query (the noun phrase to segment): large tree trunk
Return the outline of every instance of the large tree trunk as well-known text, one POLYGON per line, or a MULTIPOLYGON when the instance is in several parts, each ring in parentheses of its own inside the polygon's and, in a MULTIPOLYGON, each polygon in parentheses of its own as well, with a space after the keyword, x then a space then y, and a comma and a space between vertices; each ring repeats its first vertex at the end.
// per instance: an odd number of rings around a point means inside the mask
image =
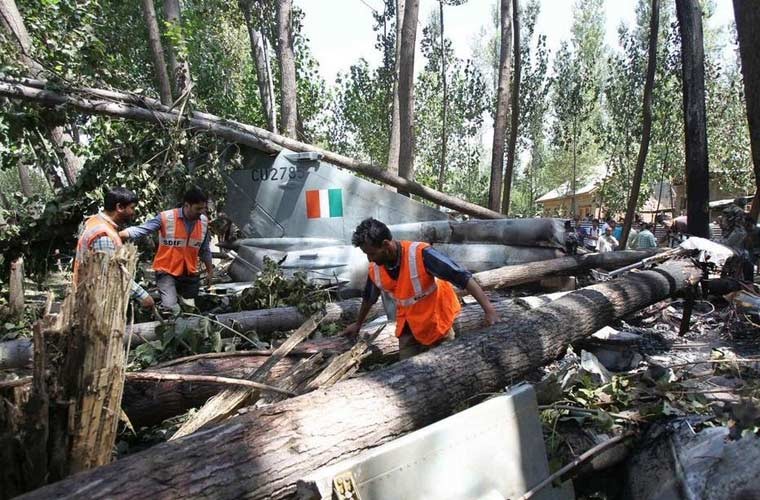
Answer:
POLYGON ((687 195, 687 230, 689 234, 709 239, 709 176, 705 100, 703 32, 702 28, 701 9, 698 0, 676 0, 676 8, 682 43, 683 101, 686 163, 687 195))
MULTIPOLYGON (((190 68, 186 56, 178 49, 170 46, 168 50, 171 73, 171 77, 175 92, 175 97, 178 98, 185 96, 189 99, 190 91, 192 86, 190 68)), ((167 25, 167 29, 172 30, 181 38, 183 37, 181 15, 181 10, 179 0, 164 0, 163 4, 165 17, 167 25)))
POLYGON ((292 0, 278 0, 277 5, 277 22, 278 38, 277 51, 281 77, 281 116, 282 134, 287 137, 297 139, 296 131, 297 123, 297 102, 295 61, 293 49, 293 39, 291 22, 292 10, 292 0))
POLYGON ((643 96, 643 111, 642 138, 638 154, 636 167, 630 192, 621 238, 619 244, 619 249, 623 251, 626 247, 631 226, 638 203, 639 193, 650 142, 652 123, 652 92, 654 84, 659 26, 659 0, 651 0, 651 10, 647 71, 643 96))
POLYGON ((402 33, 405 5, 405 0, 396 0, 396 22, 394 76, 393 99, 387 165, 388 172, 398 175, 399 167, 400 131, 399 83, 402 33))
POLYGON ((760 80, 760 29, 760 0, 735 0, 733 1, 743 77, 753 163, 754 168, 756 193, 752 203, 750 214, 756 223, 760 212, 760 88, 758 84, 760 80))
POLYGON ((159 91, 161 102, 165 105, 172 105, 172 98, 171 87, 168 73, 166 67, 164 52, 160 36, 160 31, 154 5, 153 0, 142 0, 142 9, 143 15, 147 28, 154 69, 159 91))
MULTIPOLYGON (((400 177, 410 180, 414 179, 415 142, 414 119, 414 61, 419 5, 419 0, 406 0, 403 19, 398 83, 400 137, 399 150, 398 173, 400 177)), ((402 194, 408 194, 410 191, 399 189, 402 194)))
POLYGON ((517 140, 519 132, 521 62, 521 52, 519 10, 519 0, 513 0, 513 30, 514 34, 513 51, 514 62, 513 75, 513 86, 511 96, 511 121, 506 163, 504 176, 501 209, 504 214, 508 215, 510 206, 511 190, 513 179, 513 175, 515 168, 517 140))
MULTIPOLYGON (((217 384, 169 381, 155 382, 143 380, 126 380, 123 407, 134 426, 153 425, 205 403, 207 399, 219 393, 225 388, 217 384)), ((266 361, 267 355, 253 355, 193 360, 156 369, 148 368, 150 372, 222 376, 241 379, 247 371, 254 370, 266 361)), ((339 336, 303 342, 295 356, 288 357, 275 367, 272 373, 275 378, 280 377, 294 366, 297 358, 320 352, 326 355, 341 353, 349 350, 355 341, 339 336)), ((387 328, 372 342, 368 355, 362 363, 376 363, 398 358, 398 344, 393 328, 387 328)), ((457 335, 470 333, 482 327, 483 317, 482 309, 478 304, 465 305, 453 325, 457 335)), ((494 302, 494 306, 501 317, 507 318, 526 310, 532 306, 519 304, 511 300, 494 302)), ((363 330, 370 333, 375 327, 371 325, 363 330)))
POLYGON ((512 43, 512 29, 511 0, 501 0, 500 17, 500 37, 499 76, 496 100, 496 111, 494 121, 494 129, 491 164, 488 206, 491 210, 500 211, 502 180, 502 176, 504 165, 504 151, 508 109, 509 105, 510 77, 510 59, 512 43))
POLYGON ((253 5, 251 0, 239 0, 238 4, 243 14, 245 20, 250 42, 252 59, 255 65, 257 81, 262 108, 263 113, 266 119, 268 129, 273 132, 277 133, 277 125, 273 85, 269 55, 267 48, 267 41, 262 32, 255 24, 252 12, 253 5))
POLYGON ((179 441, 163 444, 105 467, 76 476, 36 491, 27 498, 74 498, 86 491, 89 498, 161 498, 182 492, 183 496, 225 498, 284 498, 294 495, 296 481, 320 466, 352 456, 449 416, 464 405, 475 403, 474 396, 497 391, 521 378, 526 373, 563 355, 569 343, 588 336, 611 321, 663 299, 696 283, 702 272, 688 261, 666 263, 655 271, 630 274, 624 278, 571 293, 547 306, 508 318, 502 323, 444 345, 416 357, 312 393, 249 412, 200 434, 179 441))
POLYGON ((60 93, 44 90, 44 82, 29 80, 18 81, 0 76, 0 95, 36 102, 46 106, 70 106, 85 113, 98 114, 153 123, 177 125, 178 120, 185 126, 200 132, 210 133, 236 143, 245 144, 267 153, 276 153, 285 148, 298 152, 315 152, 321 154, 326 161, 406 191, 438 204, 478 218, 490 219, 503 218, 501 214, 445 194, 395 175, 376 165, 360 161, 282 136, 257 127, 221 118, 206 113, 194 112, 192 117, 180 117, 178 112, 162 105, 158 101, 101 89, 69 89, 60 93), (83 92, 87 97, 80 96, 77 92, 83 92))

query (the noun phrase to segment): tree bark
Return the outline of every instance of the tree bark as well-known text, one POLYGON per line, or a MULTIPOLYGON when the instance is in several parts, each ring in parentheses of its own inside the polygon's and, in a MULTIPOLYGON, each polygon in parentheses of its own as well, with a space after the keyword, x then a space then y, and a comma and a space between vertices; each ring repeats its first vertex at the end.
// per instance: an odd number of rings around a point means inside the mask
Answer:
POLYGON ((69 186, 76 184, 78 173, 81 166, 81 161, 71 150, 67 145, 73 142, 71 135, 65 132, 63 126, 59 125, 50 128, 50 138, 61 159, 62 169, 67 180, 69 186))
POLYGON ((21 192, 27 199, 33 196, 34 192, 32 187, 30 175, 28 167, 22 161, 17 161, 17 170, 19 178, 19 184, 21 192))
POLYGON ((398 175, 399 167, 400 127, 400 118, 399 83, 402 33, 405 5, 405 0, 396 0, 396 23, 394 77, 393 98, 391 122, 387 166, 388 172, 398 175))
POLYGON ((663 299, 699 281, 702 272, 688 260, 661 265, 657 270, 630 274, 623 278, 574 292, 542 308, 507 318, 504 322, 436 348, 413 358, 318 391, 249 412, 192 438, 163 444, 121 460, 117 463, 79 475, 33 492, 28 498, 73 498, 85 491, 89 498, 160 498, 181 491, 184 496, 226 498, 285 498, 294 495, 297 480, 316 468, 357 454, 449 416, 466 404, 472 404, 475 395, 497 391, 521 378, 527 372, 562 356, 569 344, 590 335, 613 320, 663 299))
POLYGON ((64 90, 60 93, 44 90, 44 82, 25 79, 21 82, 8 78, 0 77, 0 95, 35 102, 47 106, 70 106, 84 113, 104 115, 153 123, 176 125, 178 121, 197 132, 211 133, 230 141, 247 145, 267 153, 277 153, 284 148, 298 152, 313 152, 323 155, 323 160, 417 195, 432 202, 478 218, 490 219, 503 218, 501 214, 445 194, 395 175, 376 165, 360 161, 285 137, 254 126, 220 118, 206 113, 194 112, 192 117, 180 117, 178 112, 161 105, 158 101, 107 90, 90 88, 64 90))
POLYGON ((503 184, 501 208, 502 213, 508 215, 510 206, 511 190, 513 179, 513 175, 515 168, 517 139, 519 132, 521 63, 520 29, 519 12, 519 0, 513 0, 513 6, 512 19, 514 36, 513 47, 514 66, 512 79, 513 85, 511 95, 511 121, 506 163, 503 184))
POLYGON ((11 315, 16 318, 23 318, 25 298, 24 289, 24 262, 23 257, 18 257, 10 263, 10 274, 8 286, 9 288, 9 297, 8 302, 11 315))
POLYGON ((266 38, 263 35, 261 30, 257 29, 252 12, 252 0, 239 0, 238 5, 243 14, 245 20, 250 42, 252 59, 255 65, 257 81, 262 108, 263 113, 266 119, 268 129, 273 132, 277 133, 277 125, 272 77, 266 38))
POLYGON ((627 247, 627 243, 638 202, 643 173, 647 157, 651 134, 652 122, 652 93, 656 67, 657 43, 659 28, 659 0, 651 0, 651 12, 649 32, 648 60, 646 78, 643 93, 643 101, 642 112, 643 116, 642 131, 642 137, 638 154, 636 168, 633 179, 620 242, 619 249, 623 250, 627 247))
POLYGON ((441 56, 441 72, 442 94, 441 125, 441 156, 437 186, 438 191, 442 191, 445 177, 447 151, 447 111, 448 103, 447 86, 446 63, 446 57, 444 27, 444 17, 443 0, 439 0, 440 30, 441 56))
POLYGON ((597 268, 608 270, 616 269, 639 261, 652 256, 659 252, 659 248, 651 250, 633 250, 603 253, 598 253, 570 256, 518 265, 504 267, 474 274, 473 276, 483 289, 505 288, 538 281, 544 278, 558 274, 567 274, 597 268))
POLYGON ((760 89, 757 84, 760 80, 760 32, 757 28, 760 24, 760 0, 734 0, 733 2, 743 78, 753 164, 754 168, 756 192, 751 206, 750 215, 756 223, 760 212, 760 89))
MULTIPOLYGON (((400 141, 399 146, 398 172, 399 176, 410 181, 414 179, 415 142, 414 119, 414 60, 419 7, 419 0, 406 0, 403 18, 398 84, 400 141)), ((399 188, 399 192, 408 196, 410 191, 399 188)))
POLYGON ((685 141, 687 192, 687 232, 694 236, 709 238, 709 175, 705 101, 703 32, 700 6, 698 0, 676 0, 676 8, 682 43, 683 101, 685 141))
POLYGON ((291 22, 292 10, 292 0, 278 0, 277 5, 277 22, 278 38, 277 51, 281 77, 281 118, 282 134, 287 137, 297 139, 296 131, 297 123, 297 103, 295 62, 293 50, 293 39, 291 22))
POLYGON ((501 0, 500 17, 500 37, 499 76, 496 100, 496 111, 494 121, 494 129, 491 164, 488 208, 494 211, 500 211, 502 180, 502 175, 504 167, 504 150, 506 134, 508 108, 509 104, 510 68, 510 57, 512 42, 511 0, 501 0))
POLYGON ((172 98, 171 87, 168 73, 166 67, 165 57, 160 35, 160 31, 154 5, 153 0, 142 0, 142 10, 144 19, 148 30, 149 44, 152 55, 154 69, 159 91, 160 99, 163 104, 169 106, 172 104, 172 98))
MULTIPOLYGON (((171 79, 174 86, 175 93, 175 97, 178 98, 185 96, 189 97, 192 84, 190 69, 187 57, 178 47, 171 47, 171 43, 168 50, 171 73, 171 79)), ((163 4, 166 21, 169 29, 175 31, 176 36, 180 37, 180 42, 184 38, 182 30, 181 11, 179 0, 164 0, 163 4)))

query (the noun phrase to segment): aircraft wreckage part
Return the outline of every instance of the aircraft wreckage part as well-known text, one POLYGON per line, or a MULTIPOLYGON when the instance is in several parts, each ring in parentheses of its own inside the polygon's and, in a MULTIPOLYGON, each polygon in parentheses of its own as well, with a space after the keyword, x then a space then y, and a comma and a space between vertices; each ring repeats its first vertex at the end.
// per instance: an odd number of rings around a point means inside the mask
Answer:
POLYGON ((477 273, 473 276, 483 288, 489 289, 506 287, 539 281, 545 277, 582 271, 594 268, 599 268, 605 270, 611 270, 637 262, 662 251, 660 248, 650 250, 632 250, 568 256, 555 259, 505 267, 477 273))
POLYGON ((297 481, 320 466, 350 457, 449 416, 480 394, 498 391, 520 379, 526 373, 561 356, 569 344, 593 333, 613 320, 654 303, 697 283, 702 273, 690 260, 665 263, 654 270, 628 274, 618 279, 575 291, 544 307, 506 318, 504 322, 461 338, 404 361, 338 383, 334 386, 249 412, 179 440, 161 444, 108 465, 66 479, 28 494, 26 498, 148 498, 182 495, 195 498, 285 498, 294 495, 297 481))
MULTIPOLYGON (((225 389, 222 385, 193 382, 132 380, 128 379, 125 384, 122 406, 134 427, 153 425, 205 403, 207 399, 225 389)), ((148 368, 147 371, 160 373, 210 375, 237 378, 244 374, 246 368, 255 369, 267 359, 263 354, 225 358, 216 358, 193 360, 161 368, 148 368)), ((354 344, 353 340, 339 336, 312 340, 301 343, 296 354, 300 357, 312 353, 322 352, 326 354, 346 352, 354 344)), ((364 362, 375 363, 398 356, 398 344, 393 328, 386 328, 373 343, 364 362)), ((473 304, 463 307, 453 326, 458 334, 467 334, 482 327, 483 317, 481 306, 473 304)), ((526 307, 516 305, 511 299, 493 303, 497 311, 502 317, 508 317, 524 311, 526 307)), ((294 355, 276 365, 275 375, 294 365, 294 355)), ((366 333, 373 332, 378 325, 371 324, 362 329, 366 333)))
POLYGON ((563 223, 560 219, 546 218, 528 219, 473 220, 461 222, 439 221, 408 223, 389 226, 394 238, 401 240, 422 241, 430 243, 494 243, 494 244, 565 249, 564 240, 565 236, 563 223))

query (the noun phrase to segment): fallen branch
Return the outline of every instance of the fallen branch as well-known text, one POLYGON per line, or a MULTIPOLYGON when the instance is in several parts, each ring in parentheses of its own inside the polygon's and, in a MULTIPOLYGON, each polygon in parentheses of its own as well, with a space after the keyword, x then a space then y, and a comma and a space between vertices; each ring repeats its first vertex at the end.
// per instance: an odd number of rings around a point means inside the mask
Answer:
POLYGON ((126 374, 126 379, 139 380, 172 381, 195 382, 201 382, 246 387, 263 391, 268 391, 295 397, 296 393, 265 384, 241 379, 213 376, 178 374, 169 374, 150 372, 141 372, 131 372, 126 374))
POLYGON ((633 432, 628 432, 617 436, 597 445, 583 453, 571 462, 546 478, 533 488, 517 499, 519 500, 527 500, 533 497, 544 488, 586 462, 590 459, 611 447, 621 442, 634 436, 633 432))
POLYGON ((169 107, 142 97, 131 97, 122 93, 98 89, 81 89, 56 86, 57 91, 45 90, 45 83, 29 79, 21 80, 0 76, 0 96, 35 102, 45 106, 54 106, 58 108, 70 107, 87 114, 96 114, 160 124, 180 124, 198 131, 210 133, 236 143, 247 145, 268 153, 277 153, 284 148, 298 152, 314 152, 322 155, 325 160, 338 166, 361 174, 438 204, 472 216, 487 219, 504 218, 504 215, 440 192, 394 174, 380 166, 360 161, 282 136, 260 128, 225 119, 206 113, 194 112, 189 116, 169 107))

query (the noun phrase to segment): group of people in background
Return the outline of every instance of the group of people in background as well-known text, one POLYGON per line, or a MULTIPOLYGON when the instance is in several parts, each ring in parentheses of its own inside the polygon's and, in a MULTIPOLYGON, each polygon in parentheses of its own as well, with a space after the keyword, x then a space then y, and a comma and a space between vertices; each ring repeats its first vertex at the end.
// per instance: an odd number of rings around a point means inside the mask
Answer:
MULTIPOLYGON (((589 251, 602 253, 614 251, 620 248, 620 242, 622 238, 623 226, 609 216, 600 227, 600 219, 581 219, 577 217, 573 220, 569 220, 565 222, 566 244, 569 253, 575 253, 578 248, 584 248, 589 251)), ((637 218, 630 230, 625 249, 641 249, 658 247, 653 231, 652 224, 644 222, 637 218)))

